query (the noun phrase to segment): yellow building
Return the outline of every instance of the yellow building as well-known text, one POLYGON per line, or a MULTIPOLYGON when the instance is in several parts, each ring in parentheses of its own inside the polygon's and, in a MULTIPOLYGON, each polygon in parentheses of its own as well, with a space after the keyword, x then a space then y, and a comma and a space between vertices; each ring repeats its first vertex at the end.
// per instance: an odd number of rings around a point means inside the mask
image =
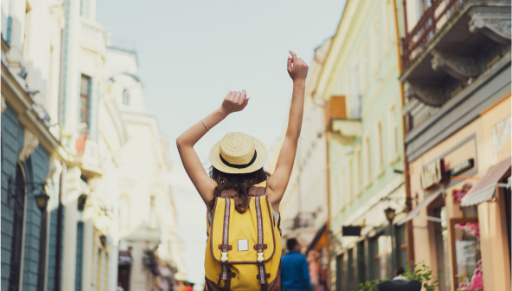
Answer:
POLYGON ((403 38, 403 70, 399 80, 404 84, 406 104, 403 110, 406 117, 405 151, 408 164, 412 210, 398 223, 407 226, 413 240, 408 243, 414 250, 411 260, 417 263, 423 262, 435 271, 440 271, 440 290, 510 290, 510 148, 511 84, 510 31, 502 28, 510 24, 510 1, 404 1, 406 5, 398 20, 403 38))

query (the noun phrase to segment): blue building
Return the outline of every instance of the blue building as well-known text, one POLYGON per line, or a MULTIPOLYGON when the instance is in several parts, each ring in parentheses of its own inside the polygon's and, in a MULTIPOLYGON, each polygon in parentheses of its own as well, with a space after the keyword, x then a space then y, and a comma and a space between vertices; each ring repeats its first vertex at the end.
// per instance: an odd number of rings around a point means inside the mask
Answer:
POLYGON ((62 255, 63 206, 59 203, 62 193, 60 185, 64 171, 63 162, 68 160, 68 154, 61 146, 58 127, 58 109, 59 104, 60 40, 64 11, 63 7, 50 7, 50 1, 11 1, 2 1, 1 74, 2 85, 1 90, 1 268, 1 290, 60 290, 62 255))

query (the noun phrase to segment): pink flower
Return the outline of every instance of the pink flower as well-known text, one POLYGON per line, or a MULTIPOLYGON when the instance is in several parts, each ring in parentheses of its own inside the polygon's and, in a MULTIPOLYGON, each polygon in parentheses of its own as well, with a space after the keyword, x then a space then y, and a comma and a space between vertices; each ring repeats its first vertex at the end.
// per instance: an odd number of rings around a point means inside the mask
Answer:
POLYGON ((471 282, 475 289, 476 288, 483 288, 483 273, 482 269, 478 268, 477 269, 476 268, 472 277, 471 282))

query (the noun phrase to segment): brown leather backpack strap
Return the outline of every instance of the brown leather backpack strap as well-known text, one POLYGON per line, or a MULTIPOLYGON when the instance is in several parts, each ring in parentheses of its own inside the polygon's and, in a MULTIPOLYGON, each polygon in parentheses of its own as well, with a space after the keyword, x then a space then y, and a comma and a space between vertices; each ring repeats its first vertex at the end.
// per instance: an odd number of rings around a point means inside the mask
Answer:
POLYGON ((263 254, 264 249, 263 224, 261 201, 260 197, 256 197, 255 202, 257 218, 257 239, 258 243, 254 247, 256 248, 257 252, 258 279, 262 287, 267 285, 267 278, 265 270, 264 261, 264 252, 263 254))
POLYGON ((222 269, 219 281, 220 279, 225 281, 229 279, 230 274, 228 262, 228 251, 232 248, 229 244, 229 227, 230 211, 230 207, 231 201, 229 198, 225 198, 225 210, 224 215, 223 234, 222 245, 218 245, 221 250, 221 261, 222 269))

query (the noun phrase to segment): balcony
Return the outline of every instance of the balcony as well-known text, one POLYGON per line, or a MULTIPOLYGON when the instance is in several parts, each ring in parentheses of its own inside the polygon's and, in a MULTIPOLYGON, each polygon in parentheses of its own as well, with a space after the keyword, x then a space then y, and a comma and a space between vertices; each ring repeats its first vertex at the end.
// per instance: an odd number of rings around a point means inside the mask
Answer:
POLYGON ((403 40, 403 63, 404 69, 400 81, 407 84, 406 89, 406 96, 410 98, 417 98, 424 104, 435 107, 439 107, 492 66, 498 56, 505 54, 509 50, 511 36, 510 29, 510 0, 432 0, 432 4, 424 13, 416 25, 403 40))
POLYGON ((326 109, 325 114, 327 129, 331 134, 332 138, 342 144, 353 144, 355 137, 360 137, 362 132, 362 125, 360 119, 351 118, 347 115, 346 100, 345 96, 332 96, 326 104, 326 109))
POLYGON ((85 18, 80 18, 80 45, 86 49, 90 50, 103 56, 105 54, 107 41, 107 35, 104 29, 99 25, 85 18))

